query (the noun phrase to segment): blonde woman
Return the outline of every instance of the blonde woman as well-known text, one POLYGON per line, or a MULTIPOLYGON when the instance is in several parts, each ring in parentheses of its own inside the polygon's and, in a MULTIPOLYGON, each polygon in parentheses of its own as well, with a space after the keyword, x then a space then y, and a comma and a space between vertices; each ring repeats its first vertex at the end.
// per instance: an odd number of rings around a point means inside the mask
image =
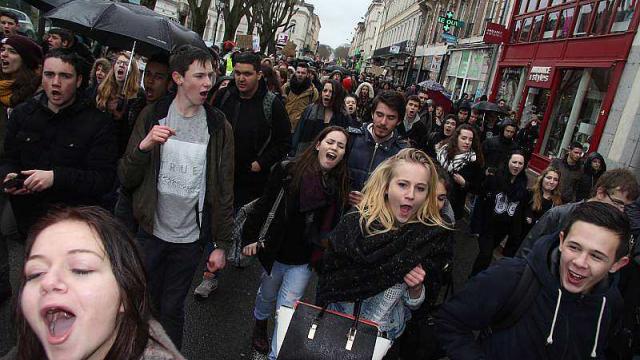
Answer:
POLYGON ((345 215, 329 238, 329 246, 319 271, 318 302, 334 310, 349 314, 353 312, 354 303, 360 302, 360 317, 376 322, 392 341, 402 334, 411 315, 410 310, 418 308, 425 300, 424 282, 435 279, 449 257, 450 248, 447 239, 446 230, 448 226, 439 213, 436 188, 438 183, 437 173, 433 163, 424 152, 414 149, 404 149, 378 166, 364 187, 362 201, 355 210, 345 215))
POLYGON ((530 192, 529 200, 524 212, 524 220, 522 232, 522 241, 531 229, 546 212, 553 207, 562 205, 560 190, 560 185, 561 175, 559 171, 552 167, 548 167, 538 176, 534 185, 530 192))
POLYGON ((116 57, 116 61, 104 80, 98 86, 96 98, 96 105, 99 110, 109 112, 116 122, 119 154, 122 155, 125 149, 135 121, 128 116, 129 112, 129 105, 140 96, 140 75, 136 60, 132 61, 128 78, 126 74, 130 58, 130 54, 126 52, 120 52, 116 57))

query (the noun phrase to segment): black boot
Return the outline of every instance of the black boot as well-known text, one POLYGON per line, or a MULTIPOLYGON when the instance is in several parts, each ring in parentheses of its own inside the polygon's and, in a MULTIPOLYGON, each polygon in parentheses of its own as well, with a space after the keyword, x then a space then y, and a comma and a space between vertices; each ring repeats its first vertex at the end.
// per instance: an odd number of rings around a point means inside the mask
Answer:
POLYGON ((264 320, 256 320, 253 331, 252 340, 252 345, 255 350, 260 353, 264 354, 268 354, 270 349, 268 337, 267 328, 268 320, 266 319, 264 320))

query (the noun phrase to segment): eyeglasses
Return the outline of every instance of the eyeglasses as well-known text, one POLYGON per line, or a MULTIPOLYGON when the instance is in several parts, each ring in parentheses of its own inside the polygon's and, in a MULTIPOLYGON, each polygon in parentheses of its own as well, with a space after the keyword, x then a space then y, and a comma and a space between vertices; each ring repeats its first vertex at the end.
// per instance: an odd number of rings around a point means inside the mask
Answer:
POLYGON ((622 201, 622 200, 612 197, 607 191, 607 196, 612 204, 613 205, 619 209, 623 211, 626 205, 625 202, 622 201))
POLYGON ((114 64, 119 65, 128 65, 128 61, 119 60, 114 64))

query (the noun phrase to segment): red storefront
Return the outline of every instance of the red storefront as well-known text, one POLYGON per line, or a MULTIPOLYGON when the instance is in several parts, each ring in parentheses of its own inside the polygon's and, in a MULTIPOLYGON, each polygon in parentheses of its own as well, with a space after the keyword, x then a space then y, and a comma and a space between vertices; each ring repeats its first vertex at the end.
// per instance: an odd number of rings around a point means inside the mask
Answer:
POLYGON ((502 51, 492 91, 492 100, 503 98, 517 112, 522 124, 526 124, 535 113, 541 120, 541 130, 530 165, 533 170, 540 171, 547 166, 551 158, 564 156, 566 147, 573 141, 581 142, 587 151, 595 151, 598 147, 639 22, 639 0, 518 0, 515 5, 514 14, 510 21, 510 36, 502 51))

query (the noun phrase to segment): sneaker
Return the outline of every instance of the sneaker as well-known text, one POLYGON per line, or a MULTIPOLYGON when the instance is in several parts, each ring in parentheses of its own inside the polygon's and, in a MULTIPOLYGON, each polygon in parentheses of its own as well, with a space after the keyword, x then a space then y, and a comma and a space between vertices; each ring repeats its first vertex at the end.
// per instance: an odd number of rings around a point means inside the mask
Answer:
POLYGON ((198 285, 194 291, 194 296, 204 299, 208 297, 213 291, 217 289, 218 285, 218 279, 215 277, 210 277, 204 276, 201 283, 198 285))

